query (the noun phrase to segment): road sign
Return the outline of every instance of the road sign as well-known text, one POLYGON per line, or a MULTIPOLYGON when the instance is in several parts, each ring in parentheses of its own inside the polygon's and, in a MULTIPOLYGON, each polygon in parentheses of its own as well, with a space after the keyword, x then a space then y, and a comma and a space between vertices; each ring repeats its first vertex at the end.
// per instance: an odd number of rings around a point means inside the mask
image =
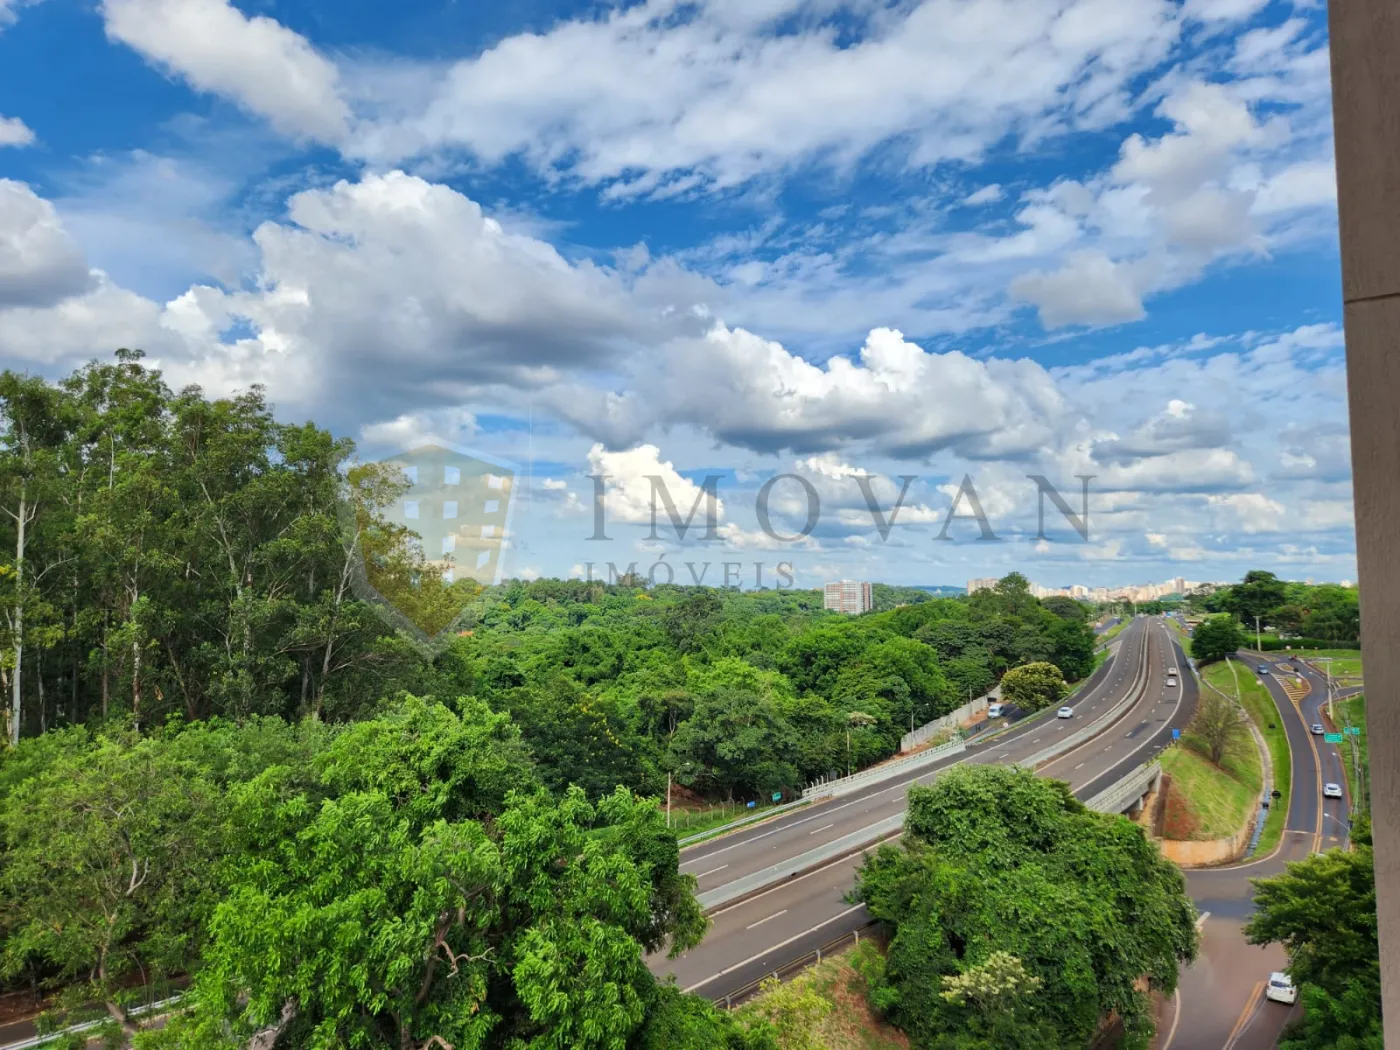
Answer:
POLYGON ((746 808, 756 808, 756 801, 752 800, 746 803, 746 808))
POLYGON ((1327 743, 1341 743, 1343 740, 1343 734, 1339 733, 1326 733, 1323 740, 1327 743))
POLYGON ((1177 728, 1172 728, 1172 740, 1179 740, 1181 735, 1181 730, 1177 728))
POLYGON ((1343 731, 1346 735, 1359 736, 1361 732, 1360 727, 1351 726, 1345 728, 1343 731))
POLYGON ((777 802, 781 800, 782 796, 782 792, 774 792, 771 797, 772 802, 777 802))

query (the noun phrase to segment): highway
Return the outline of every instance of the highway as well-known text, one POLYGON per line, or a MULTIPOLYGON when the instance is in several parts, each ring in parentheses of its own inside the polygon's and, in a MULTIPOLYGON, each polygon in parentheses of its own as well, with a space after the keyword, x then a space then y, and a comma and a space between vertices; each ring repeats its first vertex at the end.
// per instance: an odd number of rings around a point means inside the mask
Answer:
POLYGON ((1242 864, 1187 871, 1188 888, 1199 912, 1209 914, 1203 925, 1200 958, 1182 974, 1177 998, 1168 1007, 1156 1050, 1195 1050, 1205 1048, 1228 1050, 1267 1050, 1275 1045, 1283 1028, 1301 1009, 1263 999, 1262 988, 1270 972, 1283 969, 1287 959, 1280 946, 1254 947, 1246 943, 1241 928, 1253 911, 1251 879, 1279 874, 1288 862, 1305 859, 1313 852, 1346 844, 1347 800, 1323 800, 1321 788, 1328 781, 1346 785, 1337 748, 1310 734, 1309 725, 1322 721, 1318 710, 1325 705, 1325 678, 1281 653, 1265 656, 1239 654, 1244 674, 1267 662, 1273 669, 1283 662, 1297 668, 1311 689, 1296 705, 1282 686, 1279 672, 1261 676, 1278 708, 1291 753, 1292 787, 1282 843, 1270 856, 1242 864))
POLYGON ((1139 661, 1145 625, 1123 632, 1134 635, 1129 647, 1099 669, 1078 698, 1067 703, 1076 711, 1073 719, 1057 719, 1052 710, 1022 720, 990 741, 915 771, 896 776, 851 794, 802 808, 786 815, 683 851, 680 869, 697 877, 698 891, 703 893, 780 862, 786 861, 903 811, 908 787, 915 783, 927 783, 948 766, 980 756, 994 755, 994 761, 1011 762, 1026 758, 1051 745, 1056 737, 1068 734, 1112 708, 1128 693, 1139 661))
MULTIPOLYGON (((872 824, 902 809, 909 783, 927 783, 956 761, 1012 764, 1048 746, 1054 733, 1065 733, 1126 698, 1145 657, 1146 686, 1133 706, 1102 734, 1043 767, 1041 773, 1068 781, 1078 796, 1085 799, 1156 755, 1194 709, 1194 690, 1165 688, 1165 668, 1183 665, 1182 655, 1158 619, 1144 618, 1124 630, 1118 655, 1075 705, 1075 719, 1034 718, 936 768, 926 768, 898 783, 890 780, 855 796, 838 799, 684 853, 683 868, 698 874, 706 872, 711 887, 737 868, 750 872, 805 851, 800 835, 812 842, 824 836, 837 837, 872 824), (724 863, 732 866, 719 875, 713 870, 724 863)), ((712 913, 713 927, 703 944, 673 961, 658 953, 647 960, 658 976, 674 975, 681 988, 718 999, 747 987, 765 974, 868 922, 864 909, 845 900, 863 856, 857 854, 829 864, 712 913)))

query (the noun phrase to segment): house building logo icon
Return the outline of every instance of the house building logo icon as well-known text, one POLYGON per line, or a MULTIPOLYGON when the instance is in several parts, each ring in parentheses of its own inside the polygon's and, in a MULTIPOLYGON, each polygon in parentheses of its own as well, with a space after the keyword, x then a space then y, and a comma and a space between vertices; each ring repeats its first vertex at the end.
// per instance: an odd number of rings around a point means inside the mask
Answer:
POLYGON ((485 588, 500 582, 510 540, 513 497, 519 473, 515 464, 434 438, 412 449, 351 469, 348 525, 355 550, 355 588, 408 632, 424 642, 446 637, 485 588))

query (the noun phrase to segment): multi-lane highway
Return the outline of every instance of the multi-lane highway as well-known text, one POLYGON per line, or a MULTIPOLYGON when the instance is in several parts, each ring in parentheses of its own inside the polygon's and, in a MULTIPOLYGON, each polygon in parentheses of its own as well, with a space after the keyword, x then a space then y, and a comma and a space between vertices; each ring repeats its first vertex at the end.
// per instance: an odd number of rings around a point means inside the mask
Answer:
MULTIPOLYGON (((903 810, 909 784, 929 782, 948 766, 960 761, 1013 764, 1030 758, 1053 743, 1136 695, 1131 707, 1099 735, 1048 763, 1040 772, 1069 782, 1080 797, 1088 797, 1154 756, 1170 738, 1172 727, 1183 727, 1195 705, 1192 689, 1166 687, 1165 670, 1184 661, 1159 620, 1143 618, 1122 631, 1118 652, 1074 702, 1075 717, 1064 720, 1044 715, 1029 719, 998 736, 932 766, 686 851, 682 858, 683 869, 698 876, 702 892, 783 861, 794 859, 818 846, 875 824, 903 810)), ((858 854, 819 867, 713 913, 713 926, 704 943, 674 961, 657 954, 647 960, 658 974, 674 974, 681 988, 718 998, 749 985, 752 981, 867 921, 863 909, 845 901, 862 857, 858 854)))
POLYGON ((1283 1028, 1301 1009, 1265 1000, 1262 987, 1270 972, 1283 969, 1287 961, 1281 946, 1254 947, 1246 944, 1241 928, 1253 911, 1251 880, 1281 873, 1287 862, 1306 859, 1311 853, 1346 844, 1348 801, 1323 799, 1321 786, 1328 781, 1346 785, 1337 748, 1310 733, 1309 726, 1322 721, 1320 710, 1326 703, 1325 679, 1312 670, 1276 653, 1268 658, 1242 653, 1242 674, 1268 663, 1272 672, 1260 676, 1275 701, 1291 752, 1292 784, 1282 844, 1269 856, 1242 864, 1187 872, 1188 891, 1204 916, 1200 957, 1182 976, 1177 998, 1169 1005, 1157 1043, 1158 1050, 1215 1050, 1265 1050, 1274 1046, 1283 1028), (1277 668, 1283 662, 1295 667, 1310 687, 1308 694, 1295 704, 1282 684, 1277 668))

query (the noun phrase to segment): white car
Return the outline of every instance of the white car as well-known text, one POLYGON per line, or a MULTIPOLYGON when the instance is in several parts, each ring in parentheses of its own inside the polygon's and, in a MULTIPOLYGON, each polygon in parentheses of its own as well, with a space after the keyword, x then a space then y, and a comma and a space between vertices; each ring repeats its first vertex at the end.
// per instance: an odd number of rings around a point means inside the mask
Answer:
POLYGON ((1265 993, 1267 999, 1293 1005, 1298 999, 1298 990, 1286 973, 1275 972, 1270 974, 1265 993))
POLYGON ((1071 707, 1065 706, 1058 709, 1057 714, 1057 718, 1064 719, 1072 718, 1073 714, 1073 710, 1071 707))
POLYGON ((1341 786, 1336 783, 1328 783, 1324 785, 1323 794, 1325 798, 1334 799, 1339 799, 1343 798, 1343 792, 1341 786))
POLYGON ((1178 673, 1177 668, 1173 667, 1168 669, 1167 673, 1168 677, 1176 677, 1178 673))

